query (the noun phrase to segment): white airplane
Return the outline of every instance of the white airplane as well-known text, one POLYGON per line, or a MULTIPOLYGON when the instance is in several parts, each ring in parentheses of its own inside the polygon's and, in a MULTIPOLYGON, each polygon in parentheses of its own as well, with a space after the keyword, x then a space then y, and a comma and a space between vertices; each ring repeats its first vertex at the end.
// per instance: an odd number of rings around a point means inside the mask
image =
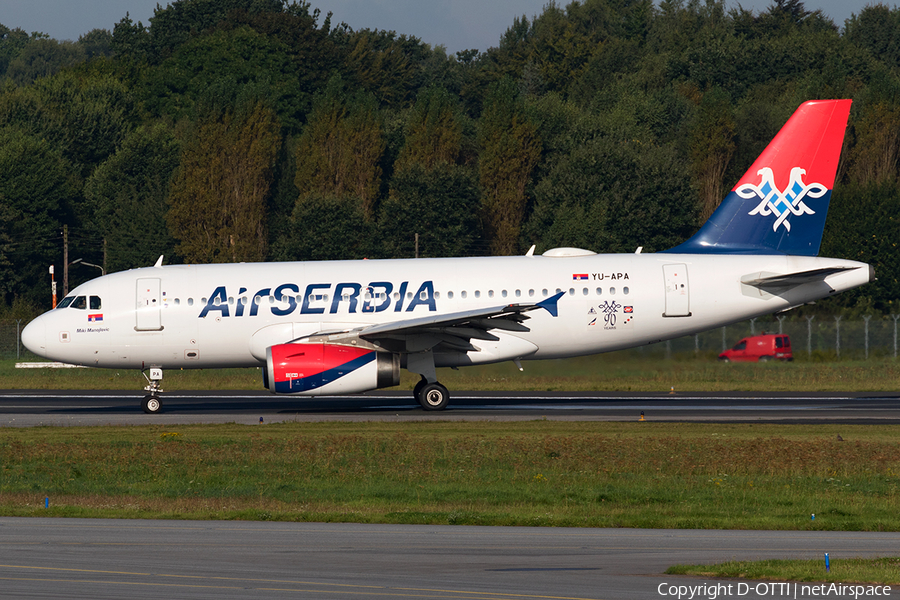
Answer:
POLYGON ((555 248, 539 256, 496 257, 162 266, 162 256, 155 266, 106 275, 77 287, 54 309, 33 320, 22 332, 23 344, 35 354, 61 362, 94 367, 140 369, 148 381, 142 407, 148 414, 161 411, 162 369, 178 368, 261 367, 265 386, 273 392, 313 396, 356 393, 398 384, 402 367, 422 376, 413 394, 425 410, 442 410, 450 400, 448 390, 437 381, 436 368, 501 362, 572 357, 644 345, 795 307, 874 280, 872 267, 856 261, 817 257, 851 103, 848 99, 804 102, 696 235, 666 252, 602 255, 576 248, 555 248))

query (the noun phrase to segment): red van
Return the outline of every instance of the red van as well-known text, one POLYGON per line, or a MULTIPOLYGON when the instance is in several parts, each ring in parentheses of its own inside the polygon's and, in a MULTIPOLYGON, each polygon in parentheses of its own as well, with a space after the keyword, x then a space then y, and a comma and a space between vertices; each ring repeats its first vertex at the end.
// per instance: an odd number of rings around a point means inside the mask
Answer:
POLYGON ((775 359, 789 361, 793 360, 791 344, 789 336, 782 334, 764 334, 742 339, 732 348, 720 354, 717 359, 725 362, 734 361, 755 361, 762 362, 775 359))

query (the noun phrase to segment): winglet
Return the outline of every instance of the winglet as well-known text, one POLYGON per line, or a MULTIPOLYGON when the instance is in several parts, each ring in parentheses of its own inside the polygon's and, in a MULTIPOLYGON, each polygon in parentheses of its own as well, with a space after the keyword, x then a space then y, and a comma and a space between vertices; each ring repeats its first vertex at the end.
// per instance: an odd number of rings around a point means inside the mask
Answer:
POLYGON ((546 309, 553 317, 558 317, 558 308, 557 303, 560 298, 566 293, 564 292, 560 292, 536 304, 536 306, 546 309))

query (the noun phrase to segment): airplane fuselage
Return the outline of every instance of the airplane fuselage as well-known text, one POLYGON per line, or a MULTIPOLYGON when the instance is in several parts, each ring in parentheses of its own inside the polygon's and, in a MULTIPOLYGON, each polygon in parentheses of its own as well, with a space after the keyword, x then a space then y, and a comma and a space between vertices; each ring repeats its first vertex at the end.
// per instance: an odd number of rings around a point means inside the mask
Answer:
POLYGON ((29 333, 29 347, 40 347, 45 357, 68 363, 106 368, 189 368, 264 366, 267 347, 322 332, 339 331, 400 320, 512 304, 533 304, 562 291, 556 318, 543 311, 532 312, 523 332, 495 331, 500 340, 473 340, 476 351, 435 353, 435 367, 457 366, 523 359, 561 358, 605 352, 647 344, 794 307, 867 282, 873 277, 868 264, 828 258, 775 255, 658 254, 536 256, 168 266, 143 268, 113 274, 85 283, 68 295, 85 298, 83 309, 71 305, 46 313, 29 333), (826 278, 783 290, 764 290, 744 283, 756 277, 840 267, 845 269, 826 278))

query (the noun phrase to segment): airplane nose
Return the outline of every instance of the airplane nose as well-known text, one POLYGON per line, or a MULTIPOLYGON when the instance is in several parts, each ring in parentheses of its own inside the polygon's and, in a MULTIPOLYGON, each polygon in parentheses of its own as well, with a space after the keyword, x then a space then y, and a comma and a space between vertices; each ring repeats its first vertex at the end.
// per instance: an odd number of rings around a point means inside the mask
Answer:
POLYGON ((46 322, 42 317, 38 317, 29 323, 24 329, 21 334, 21 339, 24 346, 33 353, 42 356, 46 353, 46 322))

